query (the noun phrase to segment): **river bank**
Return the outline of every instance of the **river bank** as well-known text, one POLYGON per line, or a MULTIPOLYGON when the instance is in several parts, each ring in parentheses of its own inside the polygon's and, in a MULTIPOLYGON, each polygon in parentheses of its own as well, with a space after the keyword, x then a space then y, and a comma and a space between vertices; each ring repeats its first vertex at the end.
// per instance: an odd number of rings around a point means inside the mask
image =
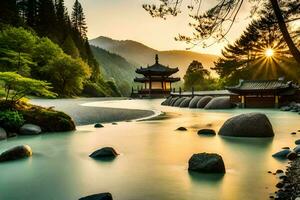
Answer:
POLYGON ((32 99, 30 102, 33 104, 45 107, 54 107, 54 109, 65 112, 72 117, 76 125, 85 125, 97 123, 108 123, 112 122, 125 121, 137 119, 148 117, 154 114, 154 112, 150 110, 130 109, 112 108, 85 106, 81 105, 84 104, 94 102, 105 101, 120 100, 124 100, 127 98, 80 98, 78 99, 57 99, 53 100, 43 99, 32 99))

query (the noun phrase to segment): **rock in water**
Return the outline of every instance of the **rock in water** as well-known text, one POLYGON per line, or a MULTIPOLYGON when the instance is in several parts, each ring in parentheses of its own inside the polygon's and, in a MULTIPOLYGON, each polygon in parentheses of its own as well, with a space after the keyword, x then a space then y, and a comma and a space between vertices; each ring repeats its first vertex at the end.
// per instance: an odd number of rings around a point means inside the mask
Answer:
POLYGON ((79 200, 113 200, 112 195, 109 193, 99 193, 101 194, 96 194, 85 197, 80 198, 79 200))
POLYGON ((299 139, 295 141, 296 146, 297 145, 300 145, 300 139, 299 139))
POLYGON ((184 97, 182 97, 176 100, 176 102, 171 106, 178 107, 179 107, 182 102, 187 98, 184 97))
POLYGON ((183 127, 180 127, 175 130, 182 131, 187 131, 187 128, 183 127))
POLYGON ((6 151, 1 154, 0 155, 0 162, 16 160, 32 156, 32 150, 30 146, 26 145, 21 145, 23 146, 17 146, 6 151))
POLYGON ((42 132, 41 127, 38 126, 33 124, 25 124, 20 128, 19 133, 22 135, 37 135, 41 133, 42 132))
POLYGON ((103 148, 102 148, 98 150, 97 150, 90 155, 90 157, 95 158, 113 158, 117 156, 119 154, 111 147, 105 147, 103 148))
POLYGON ((194 96, 196 97, 193 97, 189 104, 189 108, 197 108, 197 105, 198 101, 203 97, 199 96, 194 96))
POLYGON ((293 150, 294 152, 299 153, 300 153, 300 145, 297 145, 293 150))
POLYGON ((297 153, 295 152, 290 152, 287 156, 288 159, 291 160, 295 160, 297 157, 297 153))
POLYGON ((184 108, 189 107, 189 104, 192 98, 188 97, 184 99, 181 103, 179 107, 184 108))
POLYGON ((287 149, 283 149, 285 150, 282 150, 272 155, 272 157, 281 158, 286 158, 287 156, 291 151, 292 150, 287 149))
POLYGON ((197 108, 203 108, 214 98, 210 96, 205 96, 203 97, 199 100, 197 104, 197 108))
POLYGON ((226 121, 220 129, 218 134, 223 136, 244 137, 272 137, 274 136, 274 132, 271 124, 269 120, 265 114, 261 113, 249 113, 247 114, 242 114, 231 118, 226 121))
POLYGON ((104 127, 102 124, 98 123, 97 123, 93 126, 96 128, 100 128, 104 127))
POLYGON ((211 100, 204 108, 205 109, 229 109, 233 107, 230 101, 230 97, 226 97, 227 96, 223 97, 216 97, 211 100))
POLYGON ((216 132, 214 130, 210 129, 202 129, 198 131, 198 135, 216 135, 216 132))
POLYGON ((190 158, 189 163, 188 171, 189 170, 204 173, 225 173, 225 166, 222 158, 220 155, 212 153, 197 153, 199 154, 195 154, 190 158))
POLYGON ((0 140, 3 140, 7 138, 7 134, 5 130, 1 127, 0 128, 0 140))

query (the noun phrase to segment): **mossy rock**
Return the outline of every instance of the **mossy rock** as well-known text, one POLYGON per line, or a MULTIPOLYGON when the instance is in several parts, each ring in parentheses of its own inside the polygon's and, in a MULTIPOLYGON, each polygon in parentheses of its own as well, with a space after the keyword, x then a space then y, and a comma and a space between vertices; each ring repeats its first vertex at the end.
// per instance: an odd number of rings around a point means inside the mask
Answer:
POLYGON ((70 116, 62 112, 53 110, 52 108, 45 108, 38 106, 33 105, 23 102, 19 102, 15 104, 14 103, 14 107, 9 108, 17 111, 23 116, 25 123, 32 124, 34 124, 40 126, 42 130, 42 132, 60 132, 71 131, 76 129, 75 123, 74 122, 70 116))

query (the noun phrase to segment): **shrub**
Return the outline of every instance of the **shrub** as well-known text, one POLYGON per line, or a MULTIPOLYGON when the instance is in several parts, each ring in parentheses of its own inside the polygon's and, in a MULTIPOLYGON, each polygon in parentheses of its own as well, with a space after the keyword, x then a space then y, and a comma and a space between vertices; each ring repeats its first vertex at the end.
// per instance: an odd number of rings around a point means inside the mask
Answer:
POLYGON ((6 110, 8 111, 1 111, 0 114, 0 126, 2 127, 6 130, 11 132, 16 131, 24 124, 24 120, 22 115, 16 111, 12 111, 6 110))

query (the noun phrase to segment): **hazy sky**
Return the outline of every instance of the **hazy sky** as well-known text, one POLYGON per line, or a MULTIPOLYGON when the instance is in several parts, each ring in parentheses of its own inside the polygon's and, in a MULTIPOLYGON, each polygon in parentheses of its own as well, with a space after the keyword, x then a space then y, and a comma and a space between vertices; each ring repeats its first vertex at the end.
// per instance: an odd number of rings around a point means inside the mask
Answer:
MULTIPOLYGON (((188 26, 189 18, 186 12, 177 17, 170 17, 166 20, 151 17, 147 12, 143 10, 142 5, 143 3, 158 2, 154 0, 80 0, 87 18, 88 28, 88 37, 91 39, 100 36, 106 36, 120 40, 127 40, 125 39, 135 40, 158 50, 185 49, 189 46, 183 42, 176 42, 173 38, 180 33, 190 34, 191 30, 188 26)), ((241 11, 241 13, 238 18, 238 22, 234 25, 232 30, 228 37, 231 42, 238 38, 241 33, 247 25, 249 21, 247 17, 249 14, 249 5, 245 4, 241 11)), ((224 44, 217 44, 212 47, 204 49, 200 47, 193 48, 192 50, 204 53, 219 54, 224 44)), ((207 7, 213 6, 216 0, 203 0, 203 10, 207 7)), ((65 0, 65 1, 70 13, 74 0, 65 0)))

